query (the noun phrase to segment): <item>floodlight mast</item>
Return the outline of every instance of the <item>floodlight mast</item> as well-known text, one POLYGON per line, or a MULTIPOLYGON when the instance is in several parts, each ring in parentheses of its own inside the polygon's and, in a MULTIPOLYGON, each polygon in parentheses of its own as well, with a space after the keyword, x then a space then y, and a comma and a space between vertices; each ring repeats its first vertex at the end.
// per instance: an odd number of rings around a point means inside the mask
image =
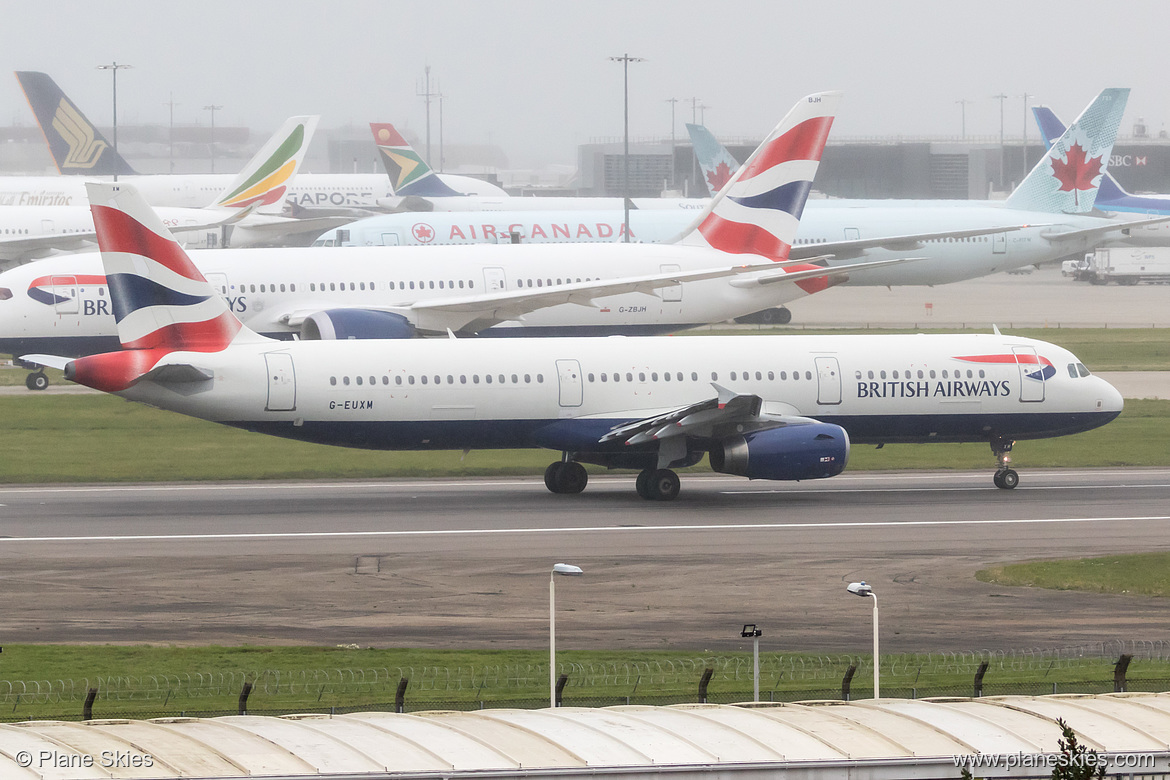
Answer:
POLYGON ((745 624, 741 632, 741 637, 753 639, 753 702, 759 702, 759 638, 762 634, 762 629, 760 629, 754 624, 745 624))
POLYGON ((579 576, 583 574, 583 569, 574 565, 558 563, 553 566, 550 574, 549 597, 549 623, 550 645, 550 708, 556 708, 556 675, 555 644, 555 579, 556 575, 569 576, 579 576))
POLYGON ((879 659, 879 622, 878 603, 872 587, 864 581, 851 583, 847 587, 848 592, 861 597, 868 597, 873 599, 873 659, 874 699, 880 698, 879 659))

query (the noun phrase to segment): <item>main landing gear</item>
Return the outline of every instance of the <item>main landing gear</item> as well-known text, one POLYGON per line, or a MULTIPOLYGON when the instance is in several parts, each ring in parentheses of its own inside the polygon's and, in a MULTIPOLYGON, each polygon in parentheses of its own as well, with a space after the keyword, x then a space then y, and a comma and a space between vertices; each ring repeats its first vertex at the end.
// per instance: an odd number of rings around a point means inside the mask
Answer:
POLYGON ((645 469, 639 473, 636 482, 636 490, 639 496, 647 500, 664 501, 670 501, 676 498, 680 491, 680 480, 677 474, 669 469, 645 469))
MULTIPOLYGON (((636 482, 636 489, 639 496, 647 500, 660 501, 672 501, 680 494, 680 479, 672 469, 645 469, 639 473, 636 482)), ((588 475, 583 465, 575 461, 566 460, 552 463, 547 468, 544 475, 545 484, 549 491, 556 494, 577 494, 584 490, 588 481, 588 475)))
POLYGON ((588 475, 583 465, 575 461, 558 461, 549 465, 544 475, 545 484, 550 492, 558 494, 574 494, 582 492, 588 483, 588 475))
POLYGON ((26 375, 25 385, 29 390, 38 391, 45 390, 49 385, 49 380, 42 370, 26 375))
POLYGON ((995 486, 1001 489, 1013 489, 1019 484, 1019 474, 1008 465, 1011 460, 1009 454, 1014 446, 1014 441, 997 438, 990 441, 991 448, 997 459, 999 465, 993 479, 995 486))

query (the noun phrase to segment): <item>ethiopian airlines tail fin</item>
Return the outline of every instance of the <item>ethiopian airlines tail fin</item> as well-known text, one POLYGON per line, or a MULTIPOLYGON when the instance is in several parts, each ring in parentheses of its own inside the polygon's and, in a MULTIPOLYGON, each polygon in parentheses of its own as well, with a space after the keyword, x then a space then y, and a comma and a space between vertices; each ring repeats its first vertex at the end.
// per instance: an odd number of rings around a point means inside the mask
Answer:
POLYGON ((91 175, 122 175, 136 173, 131 167, 114 149, 105 138, 47 74, 39 72, 17 71, 16 75, 40 126, 60 174, 91 175))
MULTIPOLYGON (((1111 173, 1106 171, 1099 186, 1096 206, 1108 210, 1149 210, 1144 207, 1150 204, 1135 203, 1130 204, 1130 199, 1135 198, 1118 183, 1111 173), (1134 208, 1125 208, 1131 204, 1134 208)), ((1046 150, 1065 132, 1065 125, 1048 106, 1037 106, 1033 108, 1033 113, 1039 127, 1046 150)))
POLYGON ((285 195, 304 160, 319 119, 316 115, 290 117, 255 155, 232 182, 213 203, 213 207, 237 209, 253 208, 257 213, 278 213, 283 209, 285 195))
POLYGON ((705 126, 696 124, 687 123, 686 127, 691 139, 694 152, 708 189, 712 194, 717 193, 739 168, 739 163, 705 126))
POLYGON ((463 195, 443 182, 398 131, 390 123, 371 123, 370 126, 383 163, 396 196, 442 197, 463 195))
POLYGON ((758 254, 776 261, 787 260, 841 97, 841 92, 824 92, 805 97, 797 104, 715 196, 694 225, 677 243, 706 246, 734 254, 758 254))
POLYGON ((1050 147, 1047 152, 1006 201, 1008 208, 1030 211, 1054 213, 1086 213, 1093 210, 1098 194, 1098 189, 1114 144, 1129 94, 1129 89, 1110 88, 1103 91, 1059 137, 1050 147))

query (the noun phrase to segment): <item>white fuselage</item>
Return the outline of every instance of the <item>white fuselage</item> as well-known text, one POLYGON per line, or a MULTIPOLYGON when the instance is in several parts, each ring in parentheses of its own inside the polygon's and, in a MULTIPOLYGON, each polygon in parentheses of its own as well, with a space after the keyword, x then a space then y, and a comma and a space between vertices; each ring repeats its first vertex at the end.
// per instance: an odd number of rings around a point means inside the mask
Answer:
POLYGON ((197 417, 281 436, 338 445, 397 450, 537 446, 605 452, 596 440, 615 424, 644 419, 716 396, 715 384, 734 393, 762 397, 764 415, 801 416, 843 426, 854 443, 1009 440, 1058 436, 1096 427, 1116 417, 1122 407, 1121 395, 1105 381, 1090 375, 1070 352, 1047 342, 997 335, 819 336, 769 336, 581 339, 293 342, 238 342, 219 353, 174 352, 158 364, 193 365, 214 378, 175 387, 144 380, 119 393, 127 398, 197 417))

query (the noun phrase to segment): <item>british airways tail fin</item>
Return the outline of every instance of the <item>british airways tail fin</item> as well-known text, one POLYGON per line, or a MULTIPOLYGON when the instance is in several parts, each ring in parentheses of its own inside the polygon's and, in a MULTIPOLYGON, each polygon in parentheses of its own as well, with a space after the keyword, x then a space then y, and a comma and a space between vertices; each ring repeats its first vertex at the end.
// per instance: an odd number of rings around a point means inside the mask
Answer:
POLYGON ((712 195, 719 191, 739 168, 739 163, 705 126, 696 124, 687 123, 686 126, 698 164, 704 176, 704 181, 712 195))
POLYGON ((46 73, 18 71, 16 75, 45 138, 59 173, 67 175, 126 175, 136 173, 131 167, 113 148, 105 138, 46 73))
POLYGON ((286 193, 305 158, 309 145, 320 116, 299 116, 289 118, 258 152, 213 203, 213 207, 240 209, 252 207, 259 213, 278 213, 282 210, 286 193))
MULTIPOLYGON (((1033 108, 1033 113, 1040 130, 1046 149, 1065 132, 1066 126, 1048 106, 1037 106, 1033 108)), ((1108 210, 1115 205, 1119 206, 1124 205, 1124 200, 1134 197, 1120 186, 1110 172, 1106 171, 1099 186, 1097 200, 1097 205, 1108 210)))
POLYGON ((452 189, 436 176, 434 172, 398 131, 390 123, 371 123, 370 126, 383 163, 389 177, 396 196, 442 197, 447 196, 458 196, 463 194, 452 189))
POLYGON ((1047 152, 1006 201, 1007 208, 1052 213, 1085 213, 1093 210, 1098 194, 1098 189, 1116 138, 1129 93, 1128 88, 1111 88, 1103 91, 1059 137, 1050 147, 1047 152))
POLYGON ((824 92, 805 97, 796 105, 716 195, 692 228, 676 243, 705 246, 733 254, 758 254, 776 261, 787 260, 841 97, 841 92, 824 92))

